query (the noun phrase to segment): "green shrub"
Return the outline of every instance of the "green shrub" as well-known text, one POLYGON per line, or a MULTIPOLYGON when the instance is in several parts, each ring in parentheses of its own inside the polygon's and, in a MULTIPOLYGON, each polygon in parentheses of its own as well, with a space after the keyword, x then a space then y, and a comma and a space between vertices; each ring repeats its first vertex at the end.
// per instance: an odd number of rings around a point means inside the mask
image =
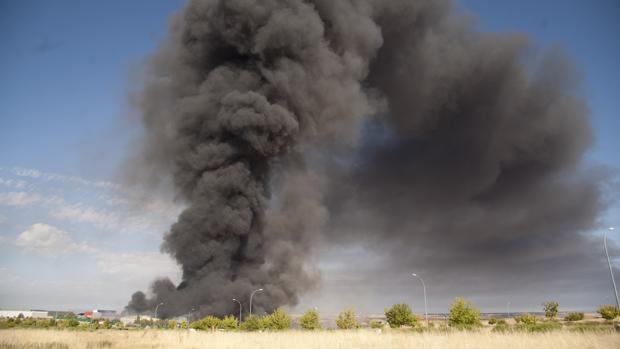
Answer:
POLYGON ((543 303, 543 309, 545 313, 545 317, 550 318, 548 319, 553 319, 557 316, 559 308, 559 303, 554 301, 548 301, 550 302, 543 303))
POLYGON ((614 328, 612 323, 607 322, 583 322, 579 323, 573 323, 567 324, 567 328, 572 332, 578 332, 583 333, 587 332, 602 333, 607 333, 614 332, 614 328))
POLYGON ((221 320, 220 328, 226 330, 232 330, 237 329, 238 326, 238 322, 237 318, 231 315, 228 315, 221 320))
POLYGON ((567 314, 567 316, 563 319, 566 321, 579 321, 584 319, 584 313, 582 312, 571 312, 567 314))
POLYGON ((504 322, 505 323, 500 323, 498 322, 494 327, 492 330, 492 332, 501 333, 505 333, 510 331, 510 327, 504 322))
POLYGON ((559 322, 544 322, 542 323, 522 323, 515 326, 516 330, 528 332, 548 332, 556 330, 561 330, 562 326, 559 322))
POLYGON ((616 317, 618 316, 618 310, 615 306, 611 305, 603 305, 599 307, 598 312, 604 319, 608 320, 612 320, 616 317))
POLYGON ((500 319, 497 321, 497 325, 507 325, 507 324, 506 320, 502 319, 500 319))
POLYGON ((300 327, 305 330, 312 330, 321 329, 322 327, 321 321, 317 310, 311 309, 307 311, 300 317, 299 322, 300 327))
POLYGON ((360 326, 356 318, 356 315, 353 309, 347 309, 339 314, 338 318, 336 320, 336 324, 339 329, 356 329, 360 327, 360 326))
POLYGON ((494 317, 492 317, 488 319, 488 323, 489 325, 493 325, 497 324, 498 320, 494 317))
POLYGON ((213 331, 220 328, 221 326, 221 320, 218 318, 214 316, 207 316, 202 319, 195 321, 190 324, 190 328, 196 329, 199 330, 209 330, 213 331))
POLYGON ((404 303, 399 304, 395 304, 390 308, 385 308, 385 313, 386 319, 391 328, 398 328, 402 326, 410 326, 415 327, 418 323, 417 319, 408 305, 404 303))
POLYGON ((535 316, 528 313, 526 313, 519 316, 515 317, 515 321, 518 323, 522 323, 528 325, 534 324, 537 322, 537 318, 535 316))
POLYGON ((471 303, 467 302, 462 298, 456 298, 451 307, 448 321, 450 326, 464 329, 474 327, 480 326, 480 311, 472 306, 471 303))
POLYGON ((384 327, 384 323, 382 321, 378 320, 371 320, 369 326, 373 329, 383 329, 384 327))
POLYGON ((260 331, 264 329, 265 327, 264 322, 262 318, 254 314, 247 317, 246 318, 244 322, 240 324, 240 329, 244 331, 260 331))
POLYGON ((268 315, 264 317, 263 322, 264 320, 264 328, 271 330, 283 330, 290 329, 291 323, 291 319, 289 315, 285 311, 280 308, 278 308, 268 315))
POLYGON ((175 320, 168 320, 167 323, 167 328, 170 329, 176 329, 177 327, 177 321, 175 320))

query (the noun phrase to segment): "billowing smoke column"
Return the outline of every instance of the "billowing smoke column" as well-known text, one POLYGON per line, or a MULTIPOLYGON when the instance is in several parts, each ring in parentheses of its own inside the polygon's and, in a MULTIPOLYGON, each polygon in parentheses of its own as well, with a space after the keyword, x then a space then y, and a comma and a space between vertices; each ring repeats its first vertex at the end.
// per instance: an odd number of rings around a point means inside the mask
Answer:
POLYGON ((479 34, 462 16, 457 16, 450 1, 362 0, 208 0, 191 2, 173 21, 168 39, 150 59, 140 103, 147 137, 139 157, 146 180, 170 174, 178 195, 188 206, 165 236, 162 248, 182 266, 183 280, 177 287, 166 279, 154 281, 150 298, 138 291, 126 309, 142 313, 165 301, 159 316, 179 315, 195 307, 202 314, 234 313, 233 297, 245 300, 253 289, 266 289, 254 304, 264 310, 297 303, 298 295, 317 284, 318 274, 310 262, 320 241, 348 243, 350 238, 416 243, 417 264, 440 248, 448 253, 433 255, 435 265, 484 262, 507 255, 538 259, 540 244, 558 244, 554 261, 558 263, 588 242, 578 233, 592 227, 600 207, 599 180, 581 174, 580 161, 591 141, 586 107, 575 95, 573 76, 559 54, 553 52, 538 60, 522 35, 479 34))
POLYGON ((165 236, 162 249, 173 256, 182 267, 183 281, 176 289, 169 281, 161 280, 153 284, 154 299, 146 299, 140 292, 133 296, 127 310, 144 311, 163 301, 162 315, 177 315, 199 305, 201 313, 224 314, 234 308, 230 297, 245 299, 253 289, 265 288, 255 304, 260 309, 295 303, 300 292, 314 285, 318 274, 306 263, 312 244, 327 215, 320 202, 317 177, 305 169, 302 144, 316 142, 355 144, 358 132, 358 122, 372 110, 361 84, 367 74, 369 61, 381 43, 379 31, 370 20, 369 7, 343 3, 336 5, 343 15, 334 12, 334 29, 329 29, 315 6, 305 1, 193 1, 173 23, 169 40, 151 60, 141 106, 148 134, 142 159, 154 171, 172 171, 174 185, 188 206, 165 236), (271 181, 278 183, 277 204, 269 206, 271 181), (347 28, 343 27, 345 19, 355 24, 347 28))

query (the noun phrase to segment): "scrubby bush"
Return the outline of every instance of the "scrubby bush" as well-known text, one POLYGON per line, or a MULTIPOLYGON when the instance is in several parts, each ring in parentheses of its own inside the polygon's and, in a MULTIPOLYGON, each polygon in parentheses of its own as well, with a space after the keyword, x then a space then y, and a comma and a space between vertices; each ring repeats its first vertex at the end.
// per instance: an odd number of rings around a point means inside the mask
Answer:
POLYGON ((290 329, 291 323, 291 319, 289 315, 285 311, 280 308, 278 308, 268 315, 263 319, 264 325, 265 328, 271 330, 283 330, 290 329))
POLYGON ((607 333, 614 332, 613 324, 609 322, 600 322, 597 321, 593 322, 589 322, 571 323, 567 324, 568 331, 583 333, 587 332, 602 333, 607 333))
POLYGON ((608 320, 612 320, 616 317, 618 316, 618 310, 615 306, 611 305, 603 305, 599 307, 598 312, 604 319, 608 320))
POLYGON ((558 330, 562 328, 561 324, 557 322, 544 322, 542 323, 522 323, 515 326, 516 330, 528 332, 549 332, 554 330, 558 330))
POLYGON ((537 322, 537 318, 535 316, 528 313, 524 313, 526 314, 523 314, 514 318, 517 324, 522 323, 528 325, 534 324, 537 322))
POLYGON ((398 328, 402 326, 410 326, 415 327, 418 323, 417 319, 408 305, 404 303, 399 304, 395 304, 390 308, 385 308, 385 313, 386 319, 391 328, 398 328))
POLYGON ((226 330, 232 330, 237 329, 238 325, 238 321, 237 318, 231 315, 228 315, 222 319, 220 324, 220 328, 226 330))
POLYGON ((196 329, 199 330, 209 330, 213 331, 220 328, 221 326, 221 320, 218 318, 214 316, 208 316, 196 321, 195 321, 190 324, 190 328, 196 329))
POLYGON ((503 333, 510 331, 510 327, 504 322, 505 323, 500 323, 498 322, 494 327, 492 330, 492 332, 503 333))
POLYGON ((466 301, 462 298, 456 298, 451 307, 448 320, 450 326, 460 328, 468 328, 480 326, 480 320, 481 318, 479 310, 473 307, 470 303, 466 301))
POLYGON ((550 319, 554 319, 557 316, 559 308, 559 303, 554 301, 548 301, 550 302, 543 303, 543 309, 545 313, 545 316, 550 319))
POLYGON ((369 326, 373 329, 383 329, 384 327, 384 323, 382 321, 378 320, 371 320, 369 326))
POLYGON ((347 309, 339 314, 338 318, 336 320, 336 324, 339 329, 356 329, 360 327, 360 326, 356 318, 356 315, 353 309, 347 309))
POLYGON ((177 327, 177 321, 175 320, 168 320, 167 323, 167 328, 170 329, 176 329, 177 327))
POLYGON ((240 329, 244 331, 260 331, 264 329, 265 329, 263 318, 262 318, 254 314, 247 317, 246 318, 244 322, 240 324, 240 329))
POLYGON ((321 329, 322 326, 318 311, 314 309, 311 309, 307 311, 300 317, 299 322, 300 327, 305 330, 312 330, 321 329))
POLYGON ((579 321, 584 319, 584 313, 582 312, 571 312, 567 314, 567 316, 563 319, 566 321, 579 321))
POLYGON ((497 324, 497 319, 494 317, 490 317, 488 320, 488 324, 490 325, 494 325, 497 324))

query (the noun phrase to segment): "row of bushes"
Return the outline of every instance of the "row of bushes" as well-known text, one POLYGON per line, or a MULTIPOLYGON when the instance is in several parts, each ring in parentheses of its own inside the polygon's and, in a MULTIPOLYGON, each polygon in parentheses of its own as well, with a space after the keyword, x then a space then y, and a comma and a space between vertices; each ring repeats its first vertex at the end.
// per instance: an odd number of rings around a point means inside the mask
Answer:
MULTIPOLYGON (((267 330, 274 331, 290 329, 292 321, 290 316, 283 309, 277 309, 270 314, 263 316, 251 315, 239 324, 238 319, 230 315, 221 319, 214 316, 208 316, 188 324, 184 321, 180 327, 185 329, 189 327, 198 330, 229 330, 258 331, 267 330)), ((50 319, 27 319, 18 318, 0 320, 0 328, 77 328, 81 329, 118 328, 125 327, 117 320, 93 321, 89 323, 80 323, 74 318, 58 320, 50 319)), ((448 318, 448 327, 459 329, 472 329, 482 326, 480 311, 462 298, 457 298, 451 306, 448 318)), ((388 325, 393 328, 407 327, 412 328, 421 328, 419 319, 407 304, 401 303, 385 309, 385 315, 388 325)), ((538 323, 537 318, 530 314, 523 314, 514 318, 517 324, 513 329, 531 332, 537 332, 555 329, 562 324, 552 322, 538 323)), ((305 330, 315 330, 323 328, 317 309, 310 309, 299 318, 299 327, 305 330)), ((361 327, 356 315, 352 309, 348 309, 340 313, 335 323, 339 329, 356 329, 361 327)), ((141 320, 137 318, 135 326, 168 329, 179 328, 178 322, 172 320, 141 320)), ((600 307, 598 311, 604 319, 610 320, 618 316, 618 310, 615 306, 606 305, 600 307)), ((548 302, 543 304, 546 317, 552 320, 557 316, 559 306, 557 302, 548 302)), ((487 323, 495 326, 494 330, 501 332, 510 329, 505 321, 492 318, 487 323)), ((585 314, 577 312, 572 312, 565 317, 565 321, 576 321, 583 320, 585 314)), ((369 323, 371 328, 381 328, 385 325, 380 321, 374 320, 369 323)))

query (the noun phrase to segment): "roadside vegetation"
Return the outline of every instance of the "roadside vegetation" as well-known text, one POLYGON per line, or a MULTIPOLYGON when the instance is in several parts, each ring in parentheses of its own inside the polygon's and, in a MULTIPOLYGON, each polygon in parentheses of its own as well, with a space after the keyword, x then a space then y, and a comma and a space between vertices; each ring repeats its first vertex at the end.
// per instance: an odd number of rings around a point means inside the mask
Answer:
MULTIPOLYGON (((583 312, 571 312, 558 319, 559 303, 551 301, 543 304, 544 317, 526 313, 520 314, 511 319, 489 317, 484 323, 480 311, 471 303, 462 298, 456 298, 450 308, 445 320, 431 320, 428 325, 417 316, 409 305, 404 303, 395 304, 385 310, 385 322, 375 319, 360 320, 353 309, 344 309, 334 321, 338 330, 356 330, 365 328, 383 331, 389 329, 394 330, 430 333, 444 333, 464 331, 481 331, 485 328, 493 333, 507 333, 520 332, 529 333, 562 331, 577 332, 611 333, 619 323, 613 321, 618 315, 618 310, 612 305, 603 305, 598 309, 601 319, 586 319, 583 312)), ((133 323, 125 324, 117 320, 85 320, 71 316, 56 319, 0 318, 0 329, 54 329, 72 331, 123 330, 184 330, 212 332, 274 332, 291 330, 314 331, 326 329, 316 308, 308 310, 295 321, 283 309, 279 308, 268 314, 261 316, 254 314, 247 317, 240 324, 236 317, 229 315, 222 318, 209 315, 191 322, 145 318, 137 317, 133 323)))

